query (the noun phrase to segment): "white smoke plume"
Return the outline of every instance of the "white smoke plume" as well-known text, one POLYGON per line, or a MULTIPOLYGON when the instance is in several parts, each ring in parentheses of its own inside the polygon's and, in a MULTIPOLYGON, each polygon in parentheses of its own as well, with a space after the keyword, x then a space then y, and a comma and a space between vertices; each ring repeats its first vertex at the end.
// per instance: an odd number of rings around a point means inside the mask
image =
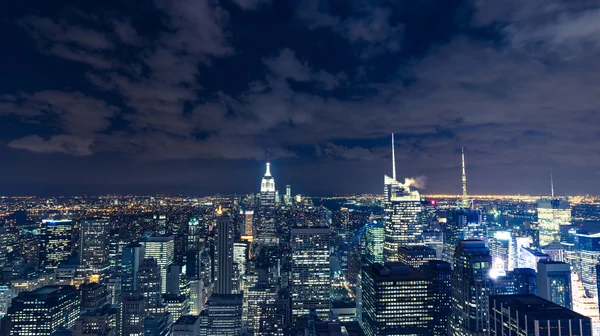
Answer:
POLYGON ((405 178, 404 186, 413 187, 419 189, 426 189, 426 185, 427 177, 425 176, 419 176, 415 177, 405 178))

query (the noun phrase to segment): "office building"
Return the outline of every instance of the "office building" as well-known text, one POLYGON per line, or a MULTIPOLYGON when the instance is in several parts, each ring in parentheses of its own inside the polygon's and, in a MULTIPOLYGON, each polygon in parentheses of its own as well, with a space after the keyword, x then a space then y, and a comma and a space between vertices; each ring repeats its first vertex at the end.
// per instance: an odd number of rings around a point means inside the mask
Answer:
POLYGON ((81 312, 83 313, 92 312, 100 309, 109 304, 108 297, 107 287, 105 283, 87 283, 79 286, 79 290, 81 294, 81 312))
POLYGON ((205 319, 204 328, 204 333, 201 329, 201 334, 205 334, 207 336, 239 336, 242 332, 242 321, 243 299, 242 294, 213 294, 208 300, 206 304, 206 309, 202 312, 201 317, 205 319))
POLYGON ((138 282, 139 290, 145 297, 146 310, 148 314, 153 313, 158 313, 162 309, 161 278, 161 268, 153 257, 143 259, 138 271, 138 282))
POLYGON ((167 268, 168 266, 174 263, 175 236, 171 235, 167 236, 159 236, 146 238, 140 241, 145 250, 144 258, 154 258, 160 267, 161 269, 161 293, 166 294, 167 268))
POLYGON ((482 240, 487 239, 486 229, 483 223, 481 211, 470 209, 456 209, 448 212, 446 223, 442 226, 443 231, 443 240, 444 244, 443 253, 443 260, 452 264, 454 261, 454 253, 460 241, 470 239, 477 239, 482 240))
POLYGON ((166 312, 162 312, 149 315, 144 321, 144 336, 171 336, 172 322, 172 317, 170 313, 166 312))
POLYGON ((176 321, 173 325, 173 332, 172 336, 196 336, 200 335, 200 315, 185 315, 187 316, 182 316, 178 319, 176 321))
POLYGON ((434 314, 434 297, 432 280, 421 272, 409 266, 397 263, 374 264, 364 268, 362 280, 362 323, 365 334, 369 336, 402 335, 428 336, 433 334, 434 314))
POLYGON ((592 332, 590 319, 554 303, 534 295, 511 295, 491 296, 489 313, 490 319, 490 336, 518 335, 521 336, 539 336, 543 335, 554 336, 591 336, 592 332))
POLYGON ((233 221, 227 214, 223 214, 221 209, 219 206, 215 235, 215 248, 216 276, 215 293, 220 294, 232 294, 233 288, 233 284, 234 270, 233 266, 234 240, 234 232, 233 221))
POLYGON ((571 208, 568 201, 555 198, 552 199, 544 199, 539 201, 537 210, 538 214, 539 240, 539 246, 545 246, 555 242, 560 242, 561 235, 559 227, 572 224, 571 208))
POLYGON ((255 325, 255 335, 285 336, 288 323, 288 319, 286 317, 289 311, 286 305, 281 302, 276 302, 278 303, 265 305, 259 307, 258 316, 258 325, 255 325))
POLYGON ((514 257, 516 254, 514 250, 514 244, 512 244, 512 239, 511 232, 507 231, 496 231, 488 237, 488 246, 489 246, 492 258, 492 269, 496 270, 498 275, 505 275, 506 272, 511 270, 516 267, 516 261, 514 257))
POLYGON ((565 257, 564 256, 565 250, 564 245, 558 242, 554 242, 549 245, 541 247, 541 252, 550 256, 551 260, 555 261, 559 261, 563 262, 565 257))
POLYGON ((171 314, 173 321, 177 321, 181 316, 189 314, 189 304, 188 299, 185 295, 165 294, 162 300, 165 306, 165 310, 171 314))
POLYGON ((437 336, 447 336, 450 329, 450 317, 452 310, 452 269, 451 264, 441 260, 432 260, 434 261, 429 261, 421 267, 421 272, 427 276, 432 281, 433 289, 433 297, 434 319, 432 335, 437 336))
POLYGON ((13 299, 7 314, 11 322, 10 335, 13 336, 30 335, 43 336, 49 336, 61 328, 67 329, 72 327, 80 315, 80 307, 81 303, 79 295, 74 286, 46 286, 30 292, 23 292, 13 299))
POLYGON ((515 294, 523 295, 526 294, 537 294, 537 275, 535 270, 527 268, 516 268, 507 275, 512 278, 514 282, 515 294))
POLYGON ((291 297, 292 301, 292 316, 295 323, 307 318, 311 309, 315 309, 317 314, 321 319, 325 320, 329 319, 330 307, 330 229, 327 227, 314 227, 310 228, 294 228, 291 230, 292 252, 291 297))
POLYGON ((204 291, 204 282, 201 280, 191 280, 189 287, 189 313, 192 315, 199 315, 204 307, 204 302, 205 298, 204 291))
POLYGON ((524 247, 520 247, 519 259, 518 264, 519 268, 528 268, 533 269, 537 272, 537 266, 539 262, 544 261, 550 261, 551 259, 549 255, 543 253, 533 249, 524 247))
POLYGON ((259 283, 255 286, 248 288, 245 293, 247 302, 247 313, 245 317, 245 321, 246 330, 250 333, 254 333, 261 321, 261 317, 260 310, 263 306, 276 303, 277 297, 277 288, 271 285, 259 283))
POLYGON ((11 291, 10 287, 5 285, 0 285, 0 318, 4 317, 6 314, 9 307, 10 307, 12 298, 11 291))
POLYGON ((121 296, 119 304, 117 322, 117 334, 121 336, 139 336, 144 334, 144 321, 147 316, 146 305, 146 300, 144 294, 137 292, 139 293, 125 293, 121 296))
POLYGON ((451 326, 453 335, 482 335, 488 332, 488 301, 490 293, 490 283, 489 274, 491 262, 491 257, 490 252, 483 241, 479 240, 463 240, 457 245, 454 255, 454 260, 452 280, 452 286, 453 290, 452 299, 452 311, 451 326))
POLYGON ((419 268, 423 265, 432 260, 436 260, 436 251, 433 249, 423 245, 415 245, 411 246, 400 246, 398 252, 398 261, 406 265, 411 266, 415 268, 419 268))
POLYGON ((86 268, 98 273, 106 270, 109 265, 107 244, 108 242, 108 235, 110 227, 110 221, 103 219, 89 219, 81 221, 80 238, 80 252, 81 265, 86 268))
POLYGON ((124 247, 122 251, 121 268, 121 293, 130 293, 138 290, 138 271, 145 254, 143 245, 135 242, 124 247))
POLYGON ((571 272, 569 264, 563 262, 547 261, 539 261, 537 268, 537 295, 543 298, 566 308, 571 309, 572 307, 571 272))
POLYGON ((41 267, 49 269, 57 269, 60 263, 71 256, 75 246, 73 232, 74 227, 71 220, 43 220, 40 230, 41 232, 40 260, 41 267))
POLYGON ((116 316, 115 311, 108 305, 100 309, 90 312, 85 313, 76 321, 72 332, 72 336, 86 336, 84 335, 93 336, 117 336, 116 329, 116 316))
POLYGON ((261 245, 277 245, 279 241, 277 236, 276 213, 277 193, 275 189, 275 181, 270 171, 270 162, 266 162, 266 171, 262 179, 259 197, 258 211, 254 214, 257 216, 256 221, 257 225, 256 230, 256 241, 261 245))
POLYGON ((383 256, 384 232, 384 228, 383 223, 377 221, 373 221, 367 225, 365 233, 366 245, 366 260, 368 264, 380 263, 384 263, 383 256))
POLYGON ((310 335, 321 336, 336 336, 340 335, 355 336, 363 336, 365 335, 359 323, 354 321, 338 322, 334 322, 327 321, 323 322, 318 322, 314 323, 312 330, 308 332, 310 335))
POLYGON ((594 335, 600 335, 600 314, 598 302, 598 298, 592 296, 587 293, 577 273, 573 273, 571 285, 572 291, 572 310, 577 313, 590 318, 592 325, 592 330, 594 335))

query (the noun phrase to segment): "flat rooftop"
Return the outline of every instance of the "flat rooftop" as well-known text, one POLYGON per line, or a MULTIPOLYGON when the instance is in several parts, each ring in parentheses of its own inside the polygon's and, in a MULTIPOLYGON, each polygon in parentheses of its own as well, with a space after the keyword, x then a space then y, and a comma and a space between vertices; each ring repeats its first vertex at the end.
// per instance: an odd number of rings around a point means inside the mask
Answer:
POLYGON ((589 319, 589 318, 552 302, 535 295, 529 294, 525 295, 502 295, 490 296, 490 302, 493 306, 493 302, 500 302, 505 306, 511 307, 511 310, 517 311, 521 314, 527 315, 529 317, 537 320, 574 319, 589 319))
POLYGON ((376 263, 366 267, 366 271, 376 280, 397 281, 420 280, 427 280, 428 278, 426 275, 414 268, 399 262, 392 262, 383 264, 376 263))

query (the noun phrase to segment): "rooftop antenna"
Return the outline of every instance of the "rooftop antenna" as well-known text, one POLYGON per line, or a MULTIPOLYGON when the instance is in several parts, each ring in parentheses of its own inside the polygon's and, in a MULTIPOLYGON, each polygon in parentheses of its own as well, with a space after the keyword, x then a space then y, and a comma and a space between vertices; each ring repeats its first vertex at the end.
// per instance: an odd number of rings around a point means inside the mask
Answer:
POLYGON ((464 147, 461 147, 462 161, 462 205, 465 209, 469 207, 469 203, 467 193, 467 182, 465 166, 465 160, 464 147))
POLYGON ((553 172, 551 167, 550 171, 551 185, 551 196, 553 200, 555 196, 555 195, 553 179, 553 172))
POLYGON ((394 181, 396 181, 396 171, 395 154, 394 136, 394 133, 392 133, 392 167, 393 173, 392 171, 393 176, 392 176, 394 181))

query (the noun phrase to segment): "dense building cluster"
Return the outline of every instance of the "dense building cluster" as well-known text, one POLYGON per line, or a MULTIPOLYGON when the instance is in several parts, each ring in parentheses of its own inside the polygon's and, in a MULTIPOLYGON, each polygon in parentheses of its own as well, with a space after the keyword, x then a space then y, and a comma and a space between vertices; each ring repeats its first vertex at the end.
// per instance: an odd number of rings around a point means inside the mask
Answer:
POLYGON ((83 198, 0 198, 0 335, 196 336, 203 335, 560 335, 600 336, 600 311, 598 305, 600 277, 600 205, 593 197, 467 197, 463 154, 462 196, 423 196, 412 187, 409 179, 400 183, 395 176, 384 176, 383 195, 316 198, 293 194, 290 185, 279 195, 268 163, 257 194, 199 198, 111 196, 83 198))

